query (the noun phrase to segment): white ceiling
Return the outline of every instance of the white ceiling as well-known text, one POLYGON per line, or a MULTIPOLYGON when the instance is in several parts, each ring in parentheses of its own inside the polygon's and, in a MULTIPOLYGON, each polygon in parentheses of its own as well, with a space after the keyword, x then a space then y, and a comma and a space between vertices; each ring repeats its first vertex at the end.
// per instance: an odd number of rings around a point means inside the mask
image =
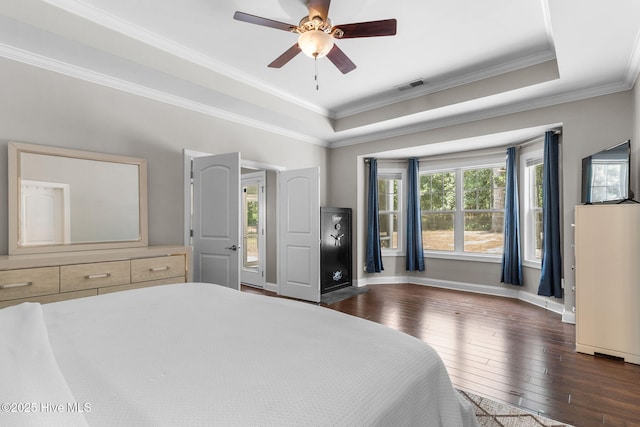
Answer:
MULTIPOLYGON (((315 62, 301 53, 279 70, 266 66, 297 41, 295 34, 233 20, 235 10, 295 25, 307 12, 304 0, 179 0, 0 0, 0 56, 5 57, 179 106, 324 146, 342 146, 456 123, 630 89, 640 71, 640 2, 636 0, 497 0, 474 1, 376 0, 333 0, 328 14, 334 25, 391 18, 398 19, 397 36, 338 40, 337 44, 358 67, 352 72, 343 76, 326 57, 318 60, 319 90, 314 86, 315 62), (426 83, 410 90, 397 89, 420 78, 426 83)), ((538 128, 520 136, 527 139, 538 128)))

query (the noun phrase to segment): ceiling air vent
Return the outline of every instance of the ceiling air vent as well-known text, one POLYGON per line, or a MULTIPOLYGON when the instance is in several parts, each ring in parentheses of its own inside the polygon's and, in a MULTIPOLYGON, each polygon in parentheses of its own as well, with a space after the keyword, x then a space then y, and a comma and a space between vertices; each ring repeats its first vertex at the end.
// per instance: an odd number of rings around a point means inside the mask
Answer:
POLYGON ((417 87, 425 84, 425 81, 422 79, 418 79, 413 81, 397 86, 396 87, 397 90, 402 91, 415 88, 417 87))

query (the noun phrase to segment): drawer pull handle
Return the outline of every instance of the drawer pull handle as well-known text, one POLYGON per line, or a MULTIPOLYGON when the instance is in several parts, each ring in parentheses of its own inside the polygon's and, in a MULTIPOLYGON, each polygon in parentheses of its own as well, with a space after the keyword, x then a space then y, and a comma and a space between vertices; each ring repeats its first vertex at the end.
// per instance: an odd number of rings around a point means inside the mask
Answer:
POLYGON ((91 279, 106 278, 111 276, 111 273, 102 273, 104 274, 99 274, 89 275, 85 276, 85 279, 91 279))
POLYGON ((16 282, 18 283, 14 283, 0 284, 0 289, 6 289, 22 287, 30 286, 34 283, 32 282, 16 282))
POLYGON ((149 268, 149 271, 153 272, 164 271, 169 270, 170 267, 168 266, 164 266, 162 267, 153 267, 149 268))

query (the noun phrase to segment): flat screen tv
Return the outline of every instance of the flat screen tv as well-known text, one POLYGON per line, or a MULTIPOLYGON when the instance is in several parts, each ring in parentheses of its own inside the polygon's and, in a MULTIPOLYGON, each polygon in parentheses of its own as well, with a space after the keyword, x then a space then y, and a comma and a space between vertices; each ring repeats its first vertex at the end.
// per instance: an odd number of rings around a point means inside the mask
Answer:
POLYGON ((630 177, 630 140, 629 140, 587 157, 582 160, 582 204, 609 203, 615 203, 633 199, 633 194, 630 189, 630 185, 629 181, 630 177))

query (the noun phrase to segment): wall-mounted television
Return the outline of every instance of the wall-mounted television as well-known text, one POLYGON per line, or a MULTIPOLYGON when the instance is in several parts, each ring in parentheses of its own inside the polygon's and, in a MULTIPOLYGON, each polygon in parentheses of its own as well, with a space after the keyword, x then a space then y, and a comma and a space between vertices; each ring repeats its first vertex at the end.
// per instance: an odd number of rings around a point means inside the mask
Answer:
POLYGON ((630 189, 630 139, 622 143, 601 151, 590 156, 583 158, 582 163, 582 204, 607 203, 615 203, 633 199, 633 194, 630 189))

